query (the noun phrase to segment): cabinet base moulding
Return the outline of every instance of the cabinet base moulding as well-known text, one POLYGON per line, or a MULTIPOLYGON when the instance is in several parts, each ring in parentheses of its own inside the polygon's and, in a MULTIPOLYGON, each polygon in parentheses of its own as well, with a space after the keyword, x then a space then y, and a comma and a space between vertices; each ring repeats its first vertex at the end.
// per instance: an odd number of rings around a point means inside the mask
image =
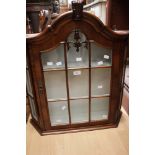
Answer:
POLYGON ((120 110, 120 113, 116 121, 117 122, 111 123, 109 123, 102 125, 103 124, 99 125, 90 126, 80 127, 80 126, 75 128, 71 127, 72 128, 60 129, 48 130, 44 131, 40 129, 40 128, 32 118, 30 122, 31 122, 31 123, 35 128, 41 136, 50 135, 58 134, 71 133, 80 132, 89 131, 98 130, 112 128, 117 128, 121 117, 122 116, 122 112, 120 110))

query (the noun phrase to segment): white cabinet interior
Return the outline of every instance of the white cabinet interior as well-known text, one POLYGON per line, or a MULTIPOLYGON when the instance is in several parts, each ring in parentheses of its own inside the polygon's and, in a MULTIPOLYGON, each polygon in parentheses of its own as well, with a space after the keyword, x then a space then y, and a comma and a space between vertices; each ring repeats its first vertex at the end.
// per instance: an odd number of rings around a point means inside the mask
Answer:
POLYGON ((88 122, 89 120, 89 100, 87 99, 80 99, 76 100, 70 100, 71 114, 71 122, 74 123, 79 123, 88 122))
POLYGON ((65 68, 64 59, 64 45, 62 44, 61 43, 58 47, 52 50, 47 51, 49 52, 43 53, 41 54, 42 60, 41 58, 42 62, 43 68, 45 70, 51 69, 58 68, 64 69, 65 68))
POLYGON ((68 75, 69 84, 69 88, 70 98, 81 97, 87 97, 88 99, 89 93, 89 74, 88 69, 82 69, 84 70, 80 69, 82 70, 78 69, 80 70, 69 70, 68 75))
POLYGON ((97 120, 101 120, 108 119, 109 103, 109 98, 107 97, 103 98, 93 98, 91 104, 91 120, 93 121, 97 120))
POLYGON ((111 69, 107 68, 99 68, 95 69, 97 68, 93 69, 95 68, 91 69, 91 95, 94 96, 106 96, 110 95, 110 85, 111 73, 111 69))
POLYGON ((92 50, 91 56, 92 54, 91 59, 91 65, 92 67, 103 66, 111 66, 112 64, 112 49, 105 48, 94 42, 95 43, 91 43, 91 52, 92 50))

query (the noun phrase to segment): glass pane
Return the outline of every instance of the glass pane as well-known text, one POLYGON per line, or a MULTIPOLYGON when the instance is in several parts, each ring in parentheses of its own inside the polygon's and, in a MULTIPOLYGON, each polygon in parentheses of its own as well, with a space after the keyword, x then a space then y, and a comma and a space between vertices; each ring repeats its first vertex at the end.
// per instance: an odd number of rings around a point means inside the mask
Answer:
POLYGON ((58 125, 69 124, 69 119, 68 110, 68 106, 67 101, 60 101, 58 102, 48 102, 49 111, 51 124, 53 126, 58 125))
POLYGON ((109 68, 103 68, 105 69, 101 68, 94 68, 96 69, 91 69, 91 94, 93 96, 100 95, 98 96, 103 95, 109 95, 110 93, 110 89, 111 73, 111 69, 109 68))
POLYGON ((95 98, 91 99, 91 120, 101 120, 108 119, 109 105, 109 98, 107 97, 103 98, 95 98))
POLYGON ((37 118, 36 107, 35 109, 34 98, 33 100, 30 96, 29 98, 29 101, 31 109, 32 114, 35 119, 38 120, 37 118))
POLYGON ((95 43, 91 43, 91 53, 92 51, 91 58, 91 65, 92 67, 101 66, 111 66, 112 64, 112 50, 110 49, 105 48, 95 43))
POLYGON ((67 98, 66 83, 66 78, 65 71, 53 71, 49 72, 44 72, 45 83, 47 96, 48 99, 61 99, 61 98, 65 99, 67 98))
POLYGON ((33 95, 32 88, 30 79, 30 75, 28 70, 26 70, 26 81, 27 91, 29 95, 30 93, 32 97, 33 95))
POLYGON ((86 44, 81 42, 85 42, 86 40, 86 38, 84 34, 79 31, 79 37, 80 37, 79 41, 81 44, 81 45, 78 52, 75 50, 77 49, 74 44, 76 41, 74 39, 75 32, 73 31, 69 36, 67 41, 70 42, 69 45, 69 50, 67 52, 67 58, 68 64, 68 68, 76 68, 83 67, 81 68, 86 67, 88 67, 89 64, 88 59, 88 50, 89 52, 88 48, 85 47, 86 44))
POLYGON ((55 49, 48 52, 45 52, 41 53, 41 57, 42 61, 43 69, 54 68, 65 68, 64 59, 64 45, 62 44, 60 45, 55 49))
POLYGON ((89 120, 89 100, 87 99, 81 99, 77 100, 70 100, 71 117, 72 124, 73 123, 88 122, 89 120))
POLYGON ((85 69, 81 70, 69 70, 68 72, 69 88, 70 98, 75 97, 88 97, 89 89, 89 77, 88 79, 89 74, 88 69, 85 69))

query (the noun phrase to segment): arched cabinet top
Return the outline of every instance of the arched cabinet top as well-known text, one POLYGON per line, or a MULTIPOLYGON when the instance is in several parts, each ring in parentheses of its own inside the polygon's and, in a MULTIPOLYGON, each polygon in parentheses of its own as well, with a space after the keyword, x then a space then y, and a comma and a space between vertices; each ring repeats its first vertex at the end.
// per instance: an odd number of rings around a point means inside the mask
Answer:
POLYGON ((79 20, 74 20, 73 17, 73 11, 69 11, 69 12, 63 14, 57 17, 51 25, 47 27, 44 31, 38 34, 31 37, 27 37, 27 43, 33 47, 37 47, 37 49, 39 45, 39 50, 46 50, 51 48, 55 48, 60 42, 65 41, 70 33, 75 29, 80 29, 80 31, 86 35, 88 40, 93 40, 98 43, 107 47, 112 47, 113 41, 117 41, 126 40, 128 37, 128 31, 119 31, 115 32, 113 31, 103 24, 101 20, 97 17, 85 11, 83 11, 83 15, 81 19, 79 20))

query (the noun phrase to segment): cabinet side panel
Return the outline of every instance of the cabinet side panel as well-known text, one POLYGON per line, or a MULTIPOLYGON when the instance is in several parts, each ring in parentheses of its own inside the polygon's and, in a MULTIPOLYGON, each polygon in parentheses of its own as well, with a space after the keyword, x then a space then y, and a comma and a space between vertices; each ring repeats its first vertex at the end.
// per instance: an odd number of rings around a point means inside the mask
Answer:
POLYGON ((44 113, 46 114, 48 112, 44 112, 45 108, 45 107, 42 100, 42 96, 40 96, 40 93, 38 88, 39 82, 39 81, 43 82, 41 80, 40 73, 41 69, 39 63, 40 63, 38 58, 39 58, 37 54, 37 49, 32 47, 31 45, 27 45, 28 49, 27 53, 28 53, 30 65, 32 76, 32 78, 34 89, 36 100, 36 106, 38 107, 39 119, 39 128, 40 126, 41 130, 45 130, 46 126, 45 125, 44 113))
POLYGON ((116 121, 118 118, 118 112, 120 112, 120 106, 119 108, 120 103, 121 87, 120 83, 120 79, 122 79, 122 73, 123 67, 122 69, 122 64, 123 60, 122 62, 123 56, 122 58, 123 53, 122 48, 122 42, 115 41, 113 44, 113 56, 112 65, 113 63, 112 67, 111 78, 112 76, 111 83, 111 90, 110 107, 110 113, 109 118, 110 122, 116 122, 116 121))

